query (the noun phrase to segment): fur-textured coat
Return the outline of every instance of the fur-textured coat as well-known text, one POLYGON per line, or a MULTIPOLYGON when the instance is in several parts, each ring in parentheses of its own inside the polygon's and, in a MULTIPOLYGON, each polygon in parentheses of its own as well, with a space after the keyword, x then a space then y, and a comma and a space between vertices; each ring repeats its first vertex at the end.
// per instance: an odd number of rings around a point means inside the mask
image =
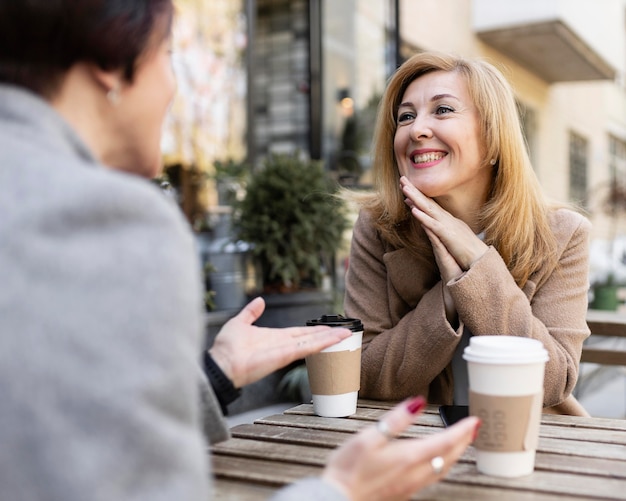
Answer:
MULTIPOLYGON (((214 394, 200 367, 204 328, 201 275, 193 237, 179 210, 146 180, 111 170, 99 164, 73 129, 48 104, 35 95, 15 87, 0 85, 0 180, 4 189, 0 201, 0 381, 0 485, 3 499, 45 499, 50 501, 169 500, 197 501, 211 499, 211 468, 203 431, 212 443, 228 437, 228 430, 214 394)), ((334 487, 316 478, 303 480, 278 493, 275 500, 346 500, 345 496, 334 487)))
POLYGON ((354 227, 348 272, 346 278, 345 314, 362 320, 365 328, 362 359, 361 398, 396 400, 419 394, 426 395, 430 403, 451 404, 453 395, 452 358, 466 325, 474 335, 510 335, 530 337, 541 341, 549 354, 544 383, 544 411, 576 415, 587 413, 571 394, 576 383, 583 341, 590 335, 586 320, 588 281, 588 254, 590 222, 581 215, 566 209, 552 211, 550 221, 558 243, 558 265, 554 268, 543 267, 532 275, 522 290, 518 287, 498 252, 492 247, 464 273, 448 285, 459 315, 460 327, 455 331, 445 317, 442 284, 436 268, 426 257, 416 257, 406 249, 396 249, 383 240, 375 228, 370 214, 362 210, 354 227))

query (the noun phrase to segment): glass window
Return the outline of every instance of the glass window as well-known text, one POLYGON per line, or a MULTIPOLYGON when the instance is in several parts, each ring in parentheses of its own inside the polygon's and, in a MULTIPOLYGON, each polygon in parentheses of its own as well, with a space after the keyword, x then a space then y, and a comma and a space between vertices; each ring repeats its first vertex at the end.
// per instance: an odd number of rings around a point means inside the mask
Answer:
POLYGON ((368 172, 371 162, 369 155, 377 107, 388 77, 395 66, 395 2, 388 0, 329 0, 323 3, 322 16, 322 154, 331 170, 344 185, 368 184, 368 172))
POLYGON ((217 203, 217 195, 206 180, 206 175, 212 173, 214 163, 219 160, 244 158, 246 151, 245 139, 246 125, 246 70, 244 57, 246 48, 246 24, 243 12, 243 0, 175 0, 176 14, 173 29, 173 55, 172 60, 178 86, 176 95, 164 124, 162 148, 166 173, 187 216, 194 225, 202 225, 207 208, 217 203))
POLYGON ((609 136, 609 167, 612 180, 619 180, 622 182, 626 182, 626 141, 620 139, 614 136, 609 136))
POLYGON ((587 171, 588 143, 585 138, 575 133, 570 132, 569 147, 569 197, 572 202, 582 205, 584 208, 587 204, 587 171))
POLYGON ((285 153, 297 151, 309 152, 309 90, 310 86, 309 63, 309 22, 308 3, 304 0, 258 0, 252 4, 256 7, 256 22, 254 28, 254 40, 250 47, 252 53, 250 70, 252 75, 252 108, 249 123, 252 135, 249 154, 250 159, 256 162, 270 153, 285 153))

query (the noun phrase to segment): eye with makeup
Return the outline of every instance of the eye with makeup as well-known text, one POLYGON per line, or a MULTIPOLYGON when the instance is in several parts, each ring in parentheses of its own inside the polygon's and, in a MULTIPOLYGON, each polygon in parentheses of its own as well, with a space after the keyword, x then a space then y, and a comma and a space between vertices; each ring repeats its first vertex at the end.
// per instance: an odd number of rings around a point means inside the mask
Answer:
POLYGON ((440 105, 436 107, 435 111, 435 115, 443 115, 447 114, 452 113, 456 110, 450 106, 446 105, 440 105))
POLYGON ((399 111, 398 114, 397 120, 397 124, 400 125, 405 124, 415 119, 415 113, 411 111, 399 111))

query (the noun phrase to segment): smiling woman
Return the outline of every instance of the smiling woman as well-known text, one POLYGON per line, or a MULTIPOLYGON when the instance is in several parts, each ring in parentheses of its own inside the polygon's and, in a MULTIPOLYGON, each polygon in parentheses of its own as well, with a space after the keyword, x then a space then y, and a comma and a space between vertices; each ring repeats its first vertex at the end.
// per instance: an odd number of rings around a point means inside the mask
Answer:
POLYGON ((417 393, 427 395, 432 404, 468 404, 467 368, 460 354, 472 335, 515 335, 539 339, 549 352, 544 391, 544 407, 560 413, 586 414, 571 394, 577 378, 582 343, 589 334, 585 319, 587 304, 589 221, 569 208, 551 206, 545 201, 526 152, 513 92, 501 73, 487 62, 428 52, 415 55, 402 65, 389 82, 380 106, 375 137, 375 193, 357 197, 363 205, 354 229, 344 305, 346 315, 364 320, 364 332, 361 393, 364 397, 395 400, 417 393))
MULTIPOLYGON (((460 73, 436 71, 427 74, 411 83, 405 91, 398 111, 397 128, 394 139, 394 146, 399 172, 406 177, 425 195, 438 201, 441 206, 465 220, 477 219, 480 206, 486 201, 494 171, 486 160, 480 135, 479 114, 469 95, 465 78, 460 73)), ((470 225, 479 231, 481 223, 472 220, 470 225)))

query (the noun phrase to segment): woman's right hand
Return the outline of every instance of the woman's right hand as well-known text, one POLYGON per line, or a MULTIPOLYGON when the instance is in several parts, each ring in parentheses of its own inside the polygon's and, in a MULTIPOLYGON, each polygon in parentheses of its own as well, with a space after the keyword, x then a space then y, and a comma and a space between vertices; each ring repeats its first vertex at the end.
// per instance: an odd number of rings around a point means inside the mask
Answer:
POLYGON ((422 488, 442 479, 475 437, 481 421, 475 417, 470 417, 441 432, 422 439, 405 439, 395 440, 391 437, 397 435, 413 423, 414 418, 425 405, 425 400, 420 396, 400 404, 382 417, 377 426, 371 426, 359 433, 333 452, 322 476, 323 480, 337 487, 352 501, 403 500, 422 488), (435 459, 435 466, 431 462, 435 458, 443 458, 443 467, 439 473, 435 468, 439 459, 435 459))

